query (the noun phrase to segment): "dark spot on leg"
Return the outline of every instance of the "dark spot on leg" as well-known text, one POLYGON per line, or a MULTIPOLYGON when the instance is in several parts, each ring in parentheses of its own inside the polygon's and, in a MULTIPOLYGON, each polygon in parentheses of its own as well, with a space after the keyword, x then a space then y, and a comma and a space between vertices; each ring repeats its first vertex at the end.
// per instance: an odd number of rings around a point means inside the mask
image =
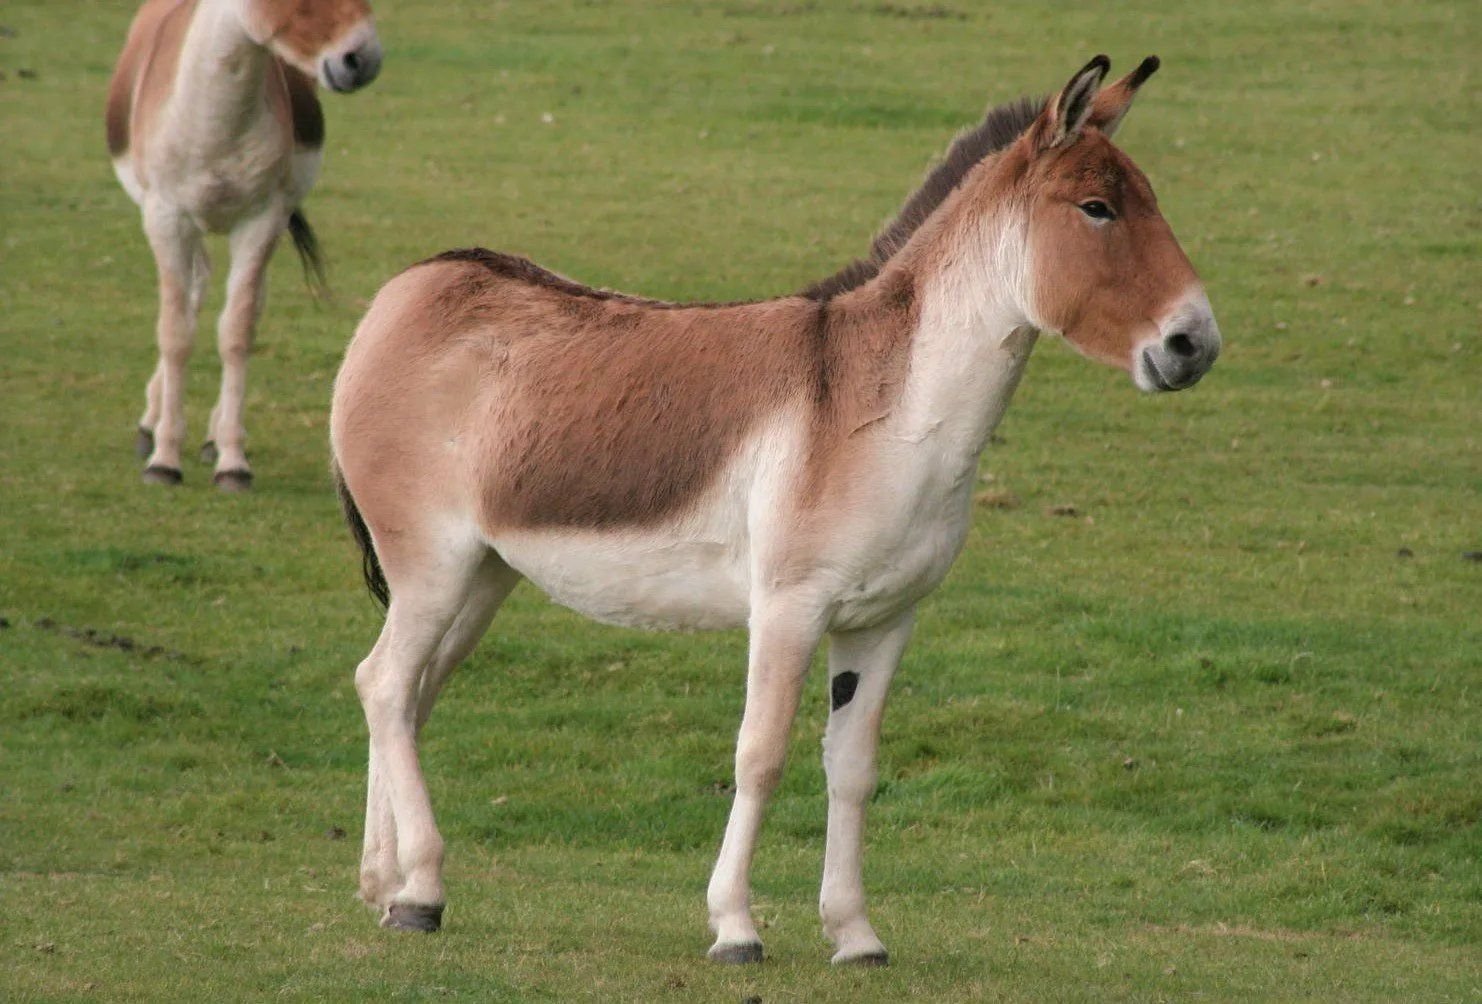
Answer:
POLYGON ((848 704, 853 698, 857 688, 859 677, 855 672, 846 671, 838 674, 831 682, 831 709, 836 711, 848 704))
POLYGON ((154 450, 154 437, 152 431, 141 427, 137 429, 134 447, 136 455, 142 460, 147 460, 154 450))

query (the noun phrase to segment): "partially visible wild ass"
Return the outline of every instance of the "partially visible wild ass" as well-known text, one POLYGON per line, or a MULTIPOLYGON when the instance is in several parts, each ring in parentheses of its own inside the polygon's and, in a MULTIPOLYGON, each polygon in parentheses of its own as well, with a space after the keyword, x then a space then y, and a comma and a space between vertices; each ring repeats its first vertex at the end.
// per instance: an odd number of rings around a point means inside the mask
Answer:
POLYGON ((202 451, 205 462, 215 461, 214 482, 226 492, 249 489, 252 475, 244 450, 243 410, 248 356, 264 298, 266 264, 283 230, 289 229, 307 268, 322 276, 316 241, 299 207, 318 174, 325 132, 315 81, 343 93, 368 84, 379 72, 381 52, 367 0, 146 0, 134 19, 110 84, 106 112, 107 141, 119 181, 142 210, 144 229, 156 261, 159 283, 158 358, 136 440, 145 482, 174 485, 182 480, 180 453, 185 432, 182 388, 210 266, 204 247, 205 233, 229 233, 231 267, 217 335, 223 378, 202 451))
POLYGON ((1048 102, 1018 102, 992 111, 979 129, 962 136, 866 259, 801 294, 746 304, 670 304, 590 289, 517 258, 479 249, 451 251, 410 268, 383 286, 356 332, 337 380, 330 429, 344 509, 364 552, 368 584, 390 606, 380 638, 355 674, 370 733, 367 817, 359 893, 391 928, 437 930, 443 909, 442 846, 417 758, 416 740, 451 669, 469 653, 518 579, 527 577, 557 601, 604 622, 667 628, 750 628, 747 692, 735 758, 736 794, 708 893, 714 961, 757 962, 763 948, 749 911, 748 873, 766 805, 776 785, 811 654, 828 634, 831 709, 823 748, 829 801, 820 911, 838 963, 883 964, 887 952, 867 920, 861 876, 862 832, 886 691, 911 631, 915 605, 943 579, 966 538, 980 452, 1006 407, 1040 330, 1060 333, 1083 354, 1125 370, 1143 391, 1187 389, 1214 363, 1221 341, 1200 280, 1159 212, 1147 178, 1108 138, 1157 60, 1101 91, 1108 60, 1097 56, 1048 102))

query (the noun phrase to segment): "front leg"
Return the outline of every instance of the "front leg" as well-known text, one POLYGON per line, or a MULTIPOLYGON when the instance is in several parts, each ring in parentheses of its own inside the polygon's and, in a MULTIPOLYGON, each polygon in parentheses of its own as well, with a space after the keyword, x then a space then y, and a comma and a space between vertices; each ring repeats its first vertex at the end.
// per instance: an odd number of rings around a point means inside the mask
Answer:
POLYGON ((803 681, 823 629, 816 611, 777 598, 753 604, 745 710, 738 738, 735 762, 736 792, 724 839, 708 890, 709 919, 717 939, 707 954, 712 961, 728 963, 760 962, 764 949, 749 912, 749 873, 760 828, 769 799, 781 778, 791 726, 797 711, 803 681))
POLYGON ((286 214, 275 207, 238 225, 230 235, 231 260, 226 299, 218 324, 218 349, 222 365, 220 394, 212 414, 203 456, 215 461, 214 481, 221 490, 232 492, 250 489, 253 477, 245 453, 244 407, 248 362, 265 295, 267 264, 286 222, 286 214))
POLYGON ((147 463, 142 476, 147 483, 174 485, 182 481, 180 448, 185 429, 184 406, 184 385, 186 365, 193 347, 197 314, 209 268, 205 256, 201 232, 185 213, 158 199, 146 200, 143 213, 144 229, 155 258, 159 284, 159 311, 157 323, 158 363, 147 390, 147 409, 141 421, 136 447, 147 463))
POLYGON ((862 876, 862 850, 865 808, 876 787, 876 753, 887 691, 913 628, 913 609, 886 624, 860 631, 836 632, 830 637, 829 668, 831 709, 824 741, 824 758, 829 802, 825 859, 819 907, 824 930, 836 949, 834 964, 885 965, 889 956, 867 919, 862 876))

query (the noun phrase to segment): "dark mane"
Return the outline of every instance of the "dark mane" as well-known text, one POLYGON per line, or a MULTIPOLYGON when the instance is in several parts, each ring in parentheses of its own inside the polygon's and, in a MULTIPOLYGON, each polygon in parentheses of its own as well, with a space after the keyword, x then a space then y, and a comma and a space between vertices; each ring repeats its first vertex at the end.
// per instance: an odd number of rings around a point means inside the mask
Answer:
MULTIPOLYGON (((822 302, 865 284, 877 275, 883 265, 906 244, 912 235, 984 157, 1007 148, 1032 124, 1044 107, 1045 99, 1021 98, 989 109, 980 125, 958 134, 940 163, 929 174, 892 221, 873 240, 869 255, 856 261, 795 295, 822 302)), ((450 250, 416 264, 421 265, 443 262, 470 262, 479 264, 498 276, 551 289, 572 297, 662 309, 730 307, 759 302, 754 299, 719 303, 679 303, 645 298, 587 286, 540 267, 524 257, 474 247, 450 250)))
POLYGON ((892 222, 875 237, 868 256, 854 261, 833 275, 809 286, 800 294, 808 298, 823 301, 863 285, 875 276, 883 265, 906 244, 910 237, 958 186, 969 171, 985 157, 1008 147, 1032 124, 1044 107, 1045 99, 1021 98, 990 109, 979 126, 958 135, 942 160, 927 176, 923 183, 904 205, 892 222))

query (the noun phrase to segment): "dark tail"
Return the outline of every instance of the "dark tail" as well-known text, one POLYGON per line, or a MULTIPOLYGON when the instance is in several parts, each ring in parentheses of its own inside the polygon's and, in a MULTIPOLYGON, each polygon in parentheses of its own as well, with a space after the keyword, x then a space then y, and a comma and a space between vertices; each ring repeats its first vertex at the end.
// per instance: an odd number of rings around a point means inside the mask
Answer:
POLYGON ((352 535, 362 554, 362 570, 365 583, 371 594, 383 608, 388 606, 390 598, 389 586, 379 562, 369 530, 347 486, 337 461, 332 461, 332 473, 345 518, 352 535))
POLYGON ((288 226, 295 248, 302 262, 306 283, 316 299, 327 299, 330 293, 325 262, 317 237, 301 209, 295 209, 290 216, 288 226))

